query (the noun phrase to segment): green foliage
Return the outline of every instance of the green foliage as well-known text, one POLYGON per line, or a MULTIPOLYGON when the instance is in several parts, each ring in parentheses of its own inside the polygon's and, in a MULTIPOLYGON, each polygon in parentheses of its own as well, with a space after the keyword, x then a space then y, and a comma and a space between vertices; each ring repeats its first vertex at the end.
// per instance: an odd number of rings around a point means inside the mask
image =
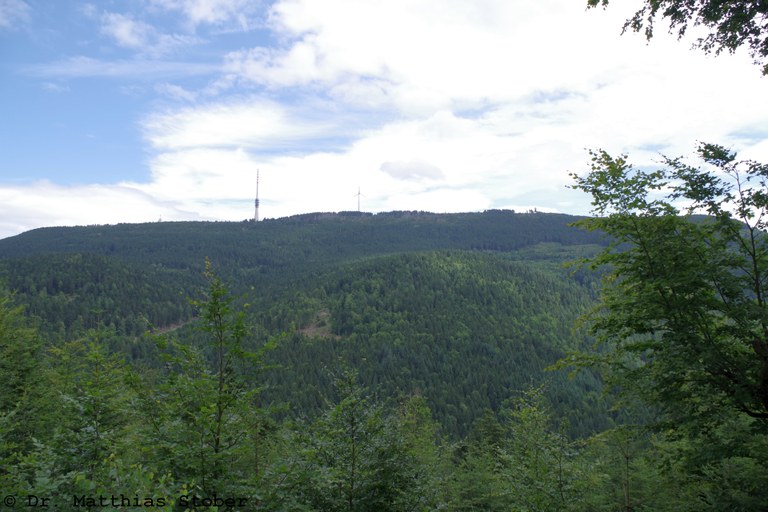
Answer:
POLYGON ((500 472, 505 485, 505 492, 511 497, 512 509, 536 511, 559 510, 578 510, 577 505, 580 499, 576 483, 580 476, 575 461, 577 452, 573 441, 569 440, 563 428, 552 428, 553 417, 546 404, 541 387, 528 391, 520 398, 513 403, 512 408, 505 411, 509 433, 499 453, 501 468, 500 472))
MULTIPOLYGON (((105 256, 127 263, 150 265, 156 270, 186 272, 191 279, 202 273, 205 256, 216 263, 224 278, 245 277, 258 282, 269 282, 274 278, 299 282, 296 275, 368 256, 443 249, 512 251, 544 242, 572 245, 600 242, 600 237, 577 232, 567 226, 577 218, 569 215, 534 213, 521 215, 511 211, 491 210, 483 213, 437 214, 422 212, 394 212, 372 215, 310 214, 260 222, 171 222, 106 226, 43 228, 0 240, 0 260, 14 260, 53 255, 83 254, 105 256)), ((14 268, 6 268, 10 277, 15 274, 14 268)))
POLYGON ((175 270, 122 262, 110 257, 98 255, 69 254, 27 258, 8 262, 0 262, 0 271, 6 276, 8 284, 26 306, 26 314, 38 318, 40 335, 50 344, 58 344, 85 336, 88 331, 99 330, 110 352, 119 353, 129 360, 149 360, 158 358, 153 344, 143 336, 150 324, 168 328, 185 323, 192 315, 193 308, 184 299, 196 286, 198 279, 175 270))
MULTIPOLYGON (((748 48, 757 64, 761 65, 763 74, 768 74, 768 31, 766 27, 765 20, 768 15, 768 6, 763 1, 747 0, 724 1, 718 0, 645 0, 644 5, 624 24, 624 30, 630 29, 636 32, 643 31, 649 40, 653 37, 656 19, 660 16, 669 23, 670 31, 676 30, 679 38, 683 37, 690 27, 701 26, 706 27, 710 32, 697 40, 697 46, 709 53, 713 51, 717 54, 723 51, 735 52, 739 48, 744 46, 748 48)), ((587 0, 590 7, 609 5, 609 0, 587 0)))
POLYGON ((12 489, 22 496, 30 494, 51 499, 53 508, 64 509, 71 505, 74 496, 112 496, 117 488, 132 499, 136 496, 165 497, 179 493, 167 475, 155 473, 140 460, 140 451, 136 449, 136 426, 140 419, 136 416, 135 397, 128 386, 135 376, 117 356, 108 354, 100 332, 92 331, 85 338, 52 348, 39 359, 44 380, 49 387, 48 392, 37 399, 34 409, 39 413, 38 422, 44 421, 45 430, 38 431, 30 447, 18 454, 8 473, 16 482, 12 489))
POLYGON ((700 510, 701 504, 697 498, 693 487, 688 488, 681 479, 682 475, 677 469, 670 466, 662 469, 658 463, 664 456, 659 442, 641 428, 625 425, 602 433, 590 439, 582 451, 581 457, 586 462, 580 487, 584 509, 599 511, 629 511, 636 510, 673 511, 700 510))
POLYGON ((696 494, 697 510, 734 510, 751 511, 763 510, 768 502, 768 437, 764 432, 756 431, 754 420, 743 415, 737 416, 730 415, 710 430, 702 432, 691 440, 678 435, 669 435, 659 441, 659 452, 664 458, 674 481, 690 495, 696 494))
POLYGON ((510 505, 509 497, 505 491, 504 483, 498 469, 499 462, 495 452, 487 449, 481 444, 471 444, 458 447, 454 456, 453 466, 446 490, 448 506, 448 510, 465 511, 477 511, 508 510, 510 505))
MULTIPOLYGON (((364 385, 379 385, 386 394, 422 392, 451 436, 463 436, 474 418, 486 406, 497 410, 509 390, 525 387, 566 348, 578 343, 569 330, 572 321, 592 298, 592 279, 583 273, 570 280, 559 263, 593 249, 601 237, 567 228, 568 216, 491 211, 481 214, 436 215, 407 213, 360 216, 317 215, 259 223, 182 223, 39 230, 23 235, 10 248, 0 240, 0 252, 18 257, 5 263, 5 272, 23 300, 31 304, 49 343, 80 336, 89 325, 109 331, 108 347, 134 362, 159 368, 160 354, 149 338, 141 334, 147 321, 161 331, 169 330, 189 344, 206 345, 201 333, 191 328, 193 309, 184 299, 197 285, 199 260, 206 253, 213 255, 221 272, 238 292, 256 290, 247 313, 258 326, 254 341, 288 332, 289 340, 270 358, 285 368, 267 376, 273 388, 265 393, 268 403, 292 403, 297 414, 316 414, 323 408, 323 397, 334 394, 321 366, 334 364, 338 355, 360 370, 364 385), (453 252, 421 252, 422 248, 462 248, 453 252), (18 259, 20 248, 37 256, 18 259), (470 249, 481 249, 483 256, 471 255, 470 249)), ((551 392, 561 395, 556 401, 571 415, 573 432, 582 436, 604 427, 604 415, 593 413, 599 381, 584 375, 570 384, 557 377, 551 392), (580 397, 582 387, 590 388, 587 408, 580 397)), ((205 348, 202 355, 212 361, 213 353, 205 348)))
POLYGON ((11 490, 23 484, 23 477, 10 469, 17 466, 24 455, 33 449, 35 438, 44 434, 50 411, 45 410, 48 403, 44 366, 41 361, 42 353, 42 343, 35 330, 28 326, 22 307, 14 304, 12 296, 0 288, 0 488, 11 490))
MULTIPOLYGON (((40 319, 40 332, 50 344, 80 337, 87 329, 105 329, 113 333, 107 338, 111 351, 122 353, 127 360, 155 366, 160 358, 153 342, 143 334, 149 324, 158 330, 176 330, 191 321, 194 311, 186 299, 202 285, 203 261, 208 256, 235 294, 252 294, 250 311, 258 312, 257 324, 264 329, 257 337, 267 337, 283 332, 292 333, 315 323, 326 330, 340 318, 326 316, 332 306, 316 294, 320 276, 347 270, 346 265, 380 256, 449 249, 468 251, 492 251, 498 255, 521 250, 519 260, 552 262, 554 266, 602 240, 600 236, 567 227, 576 217, 542 213, 524 214, 494 210, 482 213, 440 215, 416 212, 398 212, 374 215, 313 214, 257 223, 168 223, 40 229, 0 241, 0 274, 17 294, 19 302, 28 305, 26 313, 40 319)), ((178 333, 187 340, 196 334, 189 328, 178 333)))
POLYGON ((357 383, 355 373, 346 369, 336 381, 339 391, 340 401, 308 427, 294 433, 293 449, 299 452, 294 464, 286 467, 282 480, 290 483, 282 485, 291 493, 277 493, 266 508, 327 511, 370 511, 431 510, 437 506, 438 455, 436 451, 433 427, 422 402, 410 400, 404 404, 401 415, 393 414, 367 396, 357 383))
POLYGON ((448 436, 461 438, 484 409, 498 410, 512 390, 523 389, 548 377, 553 381, 548 390, 560 413, 571 417, 571 433, 584 436, 603 427, 607 421, 598 399, 599 382, 586 374, 571 382, 562 373, 545 375, 543 369, 558 360, 566 350, 583 342, 572 334, 571 326, 592 301, 591 291, 573 281, 559 264, 520 261, 516 255, 451 251, 379 257, 348 265, 318 278, 312 284, 320 288, 292 291, 291 312, 280 299, 257 315, 257 322, 268 326, 272 318, 281 317, 283 327, 297 329, 301 335, 292 336, 272 354, 280 369, 267 375, 272 388, 264 394, 266 400, 287 401, 305 415, 323 407, 322 396, 331 396, 334 389, 321 368, 334 365, 338 358, 359 369, 361 382, 385 396, 422 393, 448 436), (318 321, 317 311, 325 312, 326 330, 307 327, 318 321), (590 386, 594 394, 584 394, 590 386))
MULTIPOLYGON (((768 271, 768 239, 765 234, 768 166, 751 161, 738 161, 735 154, 719 146, 702 144, 697 152, 708 168, 694 168, 680 159, 665 159, 666 168, 651 172, 635 169, 623 157, 614 158, 602 151, 593 154, 592 170, 586 177, 575 177, 576 187, 592 195, 597 217, 579 222, 584 227, 609 233, 615 242, 589 262, 592 266, 609 269, 600 306, 589 318, 590 329, 604 349, 581 358, 581 363, 600 366, 611 384, 618 386, 626 396, 637 396, 660 408, 662 424, 671 434, 691 440, 690 458, 697 451, 715 457, 711 462, 715 468, 732 455, 718 450, 724 438, 710 435, 734 421, 745 423, 756 441, 768 434, 768 308, 766 302, 765 276, 768 271)), ((744 455, 760 467, 766 463, 761 449, 744 455)), ((707 466, 692 467, 692 471, 705 471, 707 466)))
POLYGON ((153 459, 154 465, 171 474, 176 482, 182 482, 206 496, 238 494, 255 475, 250 474, 259 466, 258 449, 261 414, 257 401, 260 388, 254 384, 262 365, 263 351, 248 351, 244 345, 250 334, 244 311, 233 307, 233 299, 220 278, 213 272, 212 265, 207 260, 205 274, 208 284, 206 298, 193 302, 199 312, 198 328, 205 335, 205 347, 196 347, 173 340, 169 343, 163 338, 161 345, 167 352, 165 373, 154 391, 142 389, 142 402, 145 413, 151 419, 145 436, 151 440, 151 453, 145 454, 153 459))
POLYGON ((450 510, 499 510, 552 511, 583 510, 584 478, 585 474, 576 443, 565 436, 563 426, 557 427, 542 388, 534 388, 527 391, 506 406, 501 413, 501 423, 489 411, 477 420, 467 441, 459 445, 454 454, 455 463, 449 492, 450 510))

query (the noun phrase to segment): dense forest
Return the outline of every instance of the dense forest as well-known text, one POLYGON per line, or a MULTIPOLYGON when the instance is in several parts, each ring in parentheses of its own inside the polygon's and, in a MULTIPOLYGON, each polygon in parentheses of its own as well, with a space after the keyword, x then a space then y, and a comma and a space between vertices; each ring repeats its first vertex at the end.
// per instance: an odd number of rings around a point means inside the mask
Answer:
MULTIPOLYGON (((267 372, 264 400, 292 403, 291 414, 317 414, 327 396, 335 395, 329 370, 341 360, 359 370, 362 383, 390 397, 420 389, 427 396, 436 418, 450 437, 465 436, 473 420, 487 408, 497 410, 511 389, 521 389, 542 379, 542 370, 580 342, 572 333, 573 324, 593 299, 594 279, 585 274, 573 280, 561 263, 594 251, 603 238, 568 226, 576 217, 491 211, 483 214, 439 215, 415 212, 380 214, 314 214, 258 223, 180 223, 40 229, 0 242, 0 275, 30 316, 39 319, 38 329, 49 342, 60 343, 93 329, 108 333, 107 348, 135 364, 158 366, 158 352, 146 332, 174 330, 175 335, 202 344, 193 326, 194 301, 203 286, 203 263, 208 259, 242 305, 247 301, 249 321, 259 328, 256 343, 279 337, 269 361, 281 369, 267 372)), ((592 405, 584 406, 585 395, 563 379, 563 373, 546 377, 553 381, 550 392, 576 415, 571 428, 583 434, 605 427, 605 411, 595 415, 597 381, 585 382, 592 405)))
POLYGON ((764 509, 762 440, 743 422, 712 434, 721 448, 744 443, 739 456, 701 462, 700 471, 691 471, 691 440, 670 433, 658 408, 624 396, 583 360, 596 342, 589 330, 576 327, 596 306, 606 272, 566 264, 597 256, 613 247, 602 232, 572 226, 586 219, 552 214, 491 211, 480 213, 441 215, 419 212, 316 214, 253 223, 168 223, 40 229, 0 241, 0 274, 5 288, 0 305, 0 459, 0 487, 21 508, 46 503, 57 510, 149 507, 170 510, 678 510, 764 509))

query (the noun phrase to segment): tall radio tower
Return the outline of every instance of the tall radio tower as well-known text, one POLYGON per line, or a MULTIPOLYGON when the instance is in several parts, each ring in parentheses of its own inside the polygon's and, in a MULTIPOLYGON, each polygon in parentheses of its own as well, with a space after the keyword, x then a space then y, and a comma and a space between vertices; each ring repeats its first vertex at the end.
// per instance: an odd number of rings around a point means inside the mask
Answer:
POLYGON ((255 208, 254 222, 258 222, 259 220, 259 171, 257 168, 256 190, 256 197, 254 202, 255 208))

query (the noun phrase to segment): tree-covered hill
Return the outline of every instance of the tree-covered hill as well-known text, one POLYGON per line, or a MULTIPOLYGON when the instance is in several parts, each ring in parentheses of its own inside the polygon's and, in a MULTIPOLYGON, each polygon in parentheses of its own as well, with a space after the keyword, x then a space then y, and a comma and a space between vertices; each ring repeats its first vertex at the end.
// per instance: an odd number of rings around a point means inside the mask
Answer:
POLYGON ((179 323, 179 313, 189 312, 184 297, 191 296, 200 284, 204 261, 208 257, 237 294, 252 289, 251 300, 270 302, 274 296, 312 279, 315 274, 358 259, 382 255, 446 249, 528 253, 527 258, 565 260, 580 246, 602 243, 602 237, 569 226, 577 217, 544 213, 523 214, 494 210, 482 213, 436 214, 421 212, 393 212, 374 215, 356 212, 309 214, 260 222, 182 222, 43 228, 0 240, 0 281, 19 294, 19 300, 33 307, 28 311, 44 319, 43 330, 50 332, 55 324, 57 332, 101 322, 118 326, 118 333, 136 335, 136 318, 143 316, 158 328, 179 323), (148 294, 140 282, 153 285, 148 294), (160 306, 173 301, 169 309, 160 306))
POLYGON ((606 427, 605 411, 599 408, 599 384, 590 373, 583 373, 573 382, 560 373, 543 371, 583 341, 572 333, 575 321, 594 300, 589 288, 578 283, 557 263, 518 259, 518 254, 460 251, 429 251, 380 257, 344 264, 263 309, 256 317, 272 331, 290 333, 273 354, 281 369, 270 373, 270 383, 275 391, 265 393, 266 399, 285 400, 301 412, 319 411, 332 396, 331 376, 328 371, 342 361, 358 369, 361 381, 384 398, 423 394, 437 419, 451 437, 464 436, 473 422, 487 409, 498 410, 504 401, 535 385, 548 382, 549 394, 559 413, 569 418, 571 432, 584 435, 606 427))
POLYGON ((542 213, 520 214, 504 210, 492 210, 481 213, 437 214, 422 212, 392 212, 373 215, 359 212, 309 214, 259 222, 166 222, 96 226, 40 228, 0 241, 0 260, 61 253, 86 253, 120 257, 124 260, 187 269, 202 269, 204 257, 208 257, 223 268, 235 267, 264 270, 271 273, 301 265, 332 264, 365 256, 425 250, 452 249, 510 251, 544 242, 574 245, 600 242, 602 237, 569 227, 578 217, 542 213))
MULTIPOLYGON (((151 326, 166 330, 190 323, 194 312, 189 302, 201 288, 203 265, 207 257, 234 293, 246 297, 258 338, 282 337, 270 359, 281 367, 268 373, 270 386, 263 399, 289 405, 292 415, 315 414, 333 399, 332 373, 341 363, 358 369, 361 381, 385 399, 413 393, 423 394, 447 433, 454 436, 464 435, 485 409, 497 410, 505 399, 534 384, 551 380, 550 397, 570 420, 573 433, 585 434, 603 426, 606 417, 596 414, 598 383, 586 373, 576 383, 542 370, 582 342, 570 332, 577 317, 593 302, 593 280, 570 275, 561 264, 593 251, 602 237, 570 226, 576 217, 540 213, 516 214, 507 210, 480 213, 438 214, 419 212, 312 214, 260 222, 183 222, 39 229, 0 241, 0 278, 38 323, 49 344, 77 338, 90 329, 101 329, 111 350, 149 366, 159 366, 153 343, 143 333, 151 326)), ((193 341, 193 330, 181 328, 175 335, 193 341)))
POLYGON ((0 263, 0 279, 6 287, 14 291, 19 302, 24 304, 29 315, 36 317, 42 322, 40 327, 51 342, 59 342, 76 336, 84 330, 105 327, 119 337, 139 337, 151 326, 167 327, 183 323, 192 317, 193 309, 187 300, 202 284, 201 274, 149 264, 141 264, 99 254, 81 253, 64 254, 46 254, 8 260, 0 263))

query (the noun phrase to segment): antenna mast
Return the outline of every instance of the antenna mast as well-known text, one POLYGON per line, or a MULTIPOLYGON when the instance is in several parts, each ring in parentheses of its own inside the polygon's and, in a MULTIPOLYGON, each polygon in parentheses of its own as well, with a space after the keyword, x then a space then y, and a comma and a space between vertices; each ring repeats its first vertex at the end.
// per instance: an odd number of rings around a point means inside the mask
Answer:
POLYGON ((254 202, 255 208, 254 222, 258 222, 259 220, 259 171, 257 168, 256 190, 256 197, 254 202))
POLYGON ((361 211, 360 204, 360 198, 362 194, 361 195, 360 187, 358 187, 357 200, 357 211, 359 212, 361 211))

